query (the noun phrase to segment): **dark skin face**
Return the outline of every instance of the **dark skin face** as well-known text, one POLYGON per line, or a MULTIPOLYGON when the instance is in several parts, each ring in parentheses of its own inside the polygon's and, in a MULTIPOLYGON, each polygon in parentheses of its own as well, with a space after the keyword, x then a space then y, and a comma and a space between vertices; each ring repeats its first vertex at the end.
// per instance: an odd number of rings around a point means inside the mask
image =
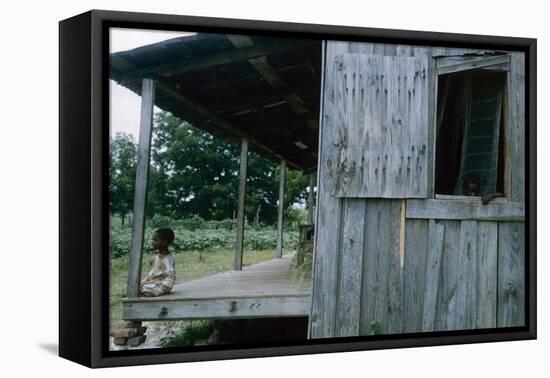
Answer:
POLYGON ((469 196, 479 196, 480 190, 480 188, 478 184, 473 182, 468 182, 468 181, 464 183, 464 195, 469 196))
POLYGON ((154 233, 151 242, 152 247, 154 251, 159 251, 160 253, 165 254, 169 252, 168 249, 169 242, 166 240, 161 239, 159 235, 156 233, 154 233))

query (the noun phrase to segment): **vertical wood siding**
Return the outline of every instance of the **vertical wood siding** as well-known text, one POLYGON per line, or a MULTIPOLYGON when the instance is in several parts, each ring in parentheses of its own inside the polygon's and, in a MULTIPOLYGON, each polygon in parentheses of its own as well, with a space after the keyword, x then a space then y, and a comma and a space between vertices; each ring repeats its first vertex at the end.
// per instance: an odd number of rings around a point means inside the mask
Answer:
POLYGON ((524 275, 525 263, 525 255, 524 246, 525 244, 524 223, 499 223, 498 256, 498 292, 497 299, 498 303, 497 324, 500 327, 506 327, 521 326, 525 324, 525 279, 524 275))
POLYGON ((400 201, 396 200, 373 199, 360 201, 366 202, 365 227, 365 243, 363 247, 364 259, 362 269, 362 281, 363 285, 361 299, 361 311, 360 334, 367 334, 370 328, 376 324, 378 329, 384 333, 402 333, 402 306, 403 276, 400 264, 399 248, 400 242, 399 237, 400 207, 400 201))
POLYGON ((375 55, 343 54, 326 63, 335 66, 333 78, 326 83, 325 91, 330 97, 325 110, 334 117, 333 141, 337 146, 336 155, 327 159, 332 159, 333 194, 343 197, 405 198, 410 197, 423 198, 427 197, 428 171, 427 167, 428 119, 427 93, 428 89, 428 59, 424 57, 402 57, 375 55))
POLYGON ((511 55, 511 61, 510 70, 507 76, 507 86, 508 106, 505 125, 505 137, 507 141, 505 153, 505 166, 507 181, 505 184, 505 192, 512 201, 525 202, 525 152, 524 150, 525 142, 525 58, 524 53, 514 52, 511 55))
MULTIPOLYGON (((409 219, 403 217, 403 199, 361 198, 342 198, 331 195, 334 168, 326 161, 336 156, 338 145, 334 137, 338 124, 338 115, 330 110, 335 98, 326 89, 334 86, 336 64, 330 64, 336 56, 347 53, 429 57, 439 55, 458 55, 484 52, 470 49, 453 49, 327 41, 325 74, 325 93, 321 106, 320 159, 318 183, 318 201, 311 313, 309 331, 312 338, 480 328, 519 326, 524 325, 524 223, 508 220, 409 219)), ((515 201, 523 201, 522 182, 516 184, 508 183, 515 201)), ((519 97, 514 111, 509 110, 506 117, 518 119, 523 109, 519 97)), ((510 120, 506 136, 518 134, 524 129, 513 126, 510 120)), ((427 97, 425 105, 433 109, 432 98, 427 97)), ((522 149, 506 151, 509 155, 516 156, 522 149)), ((515 80, 521 80, 521 74, 512 70, 515 80)), ((507 169, 522 170, 513 162, 507 169)), ((432 77, 431 91, 435 92, 432 77)), ((429 142, 433 143, 432 137, 428 135, 429 142)), ((433 149, 427 153, 432 157, 433 149)))

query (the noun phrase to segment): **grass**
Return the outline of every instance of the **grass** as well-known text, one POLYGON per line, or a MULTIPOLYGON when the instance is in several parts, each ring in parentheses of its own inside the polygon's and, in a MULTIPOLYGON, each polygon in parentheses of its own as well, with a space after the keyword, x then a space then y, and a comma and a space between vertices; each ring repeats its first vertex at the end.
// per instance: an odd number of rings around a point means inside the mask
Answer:
MULTIPOLYGON (((234 262, 234 250, 230 249, 214 249, 216 250, 196 251, 189 251, 173 253, 176 266, 176 283, 193 280, 217 273, 232 270, 234 262)), ((128 268, 128 256, 122 256, 118 258, 112 258, 110 262, 110 326, 122 319, 122 308, 121 299, 126 296, 128 268)), ((245 251, 243 255, 243 266, 251 265, 274 258, 276 250, 245 251)), ((153 254, 147 253, 143 257, 142 274, 143 278, 149 271, 153 262, 153 254)))

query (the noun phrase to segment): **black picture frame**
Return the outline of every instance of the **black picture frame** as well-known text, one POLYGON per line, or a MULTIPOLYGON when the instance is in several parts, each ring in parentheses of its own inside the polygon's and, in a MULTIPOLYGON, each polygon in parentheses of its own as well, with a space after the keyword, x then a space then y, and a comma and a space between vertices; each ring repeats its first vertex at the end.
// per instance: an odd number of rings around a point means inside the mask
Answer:
POLYGON ((536 90, 537 39, 351 27, 155 14, 93 10, 60 22, 59 45, 59 112, 60 200, 59 299, 59 356, 90 367, 104 367, 288 355, 456 344, 535 339, 537 334, 536 301, 536 90), (108 320, 108 206, 107 173, 108 151, 108 56, 108 29, 115 26, 142 29, 219 32, 238 34, 290 35, 310 38, 442 46, 515 50, 525 52, 526 64, 525 122, 526 128, 526 226, 525 287, 526 327, 463 331, 454 331, 309 340, 299 343, 248 345, 225 347, 195 347, 191 349, 166 349, 122 351, 111 352, 107 349, 108 320))

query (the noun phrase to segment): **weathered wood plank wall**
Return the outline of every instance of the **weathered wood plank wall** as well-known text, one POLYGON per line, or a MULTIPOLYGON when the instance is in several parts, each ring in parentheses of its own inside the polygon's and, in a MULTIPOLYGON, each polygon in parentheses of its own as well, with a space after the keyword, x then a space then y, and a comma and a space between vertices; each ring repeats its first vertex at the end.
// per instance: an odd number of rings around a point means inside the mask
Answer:
MULTIPOLYGON (((335 175, 335 164, 331 161, 338 152, 338 114, 333 112, 335 97, 326 92, 321 107, 320 160, 318 175, 318 202, 312 301, 309 332, 312 338, 445 330, 524 325, 524 209, 522 147, 511 147, 506 152, 508 176, 513 173, 515 177, 507 183, 508 204, 498 201, 483 208, 476 204, 416 199, 348 198, 334 196, 331 192, 335 175), (520 163, 508 161, 515 156, 520 163)), ((438 48, 330 41, 326 43, 324 88, 333 88, 338 84, 331 82, 338 77, 333 59, 346 53, 428 58, 430 68, 428 90, 432 95, 425 98, 422 106, 429 107, 428 147, 428 197, 433 199, 433 132, 436 85, 432 57, 484 53, 480 50, 438 48)), ((523 99, 519 94, 505 116, 505 138, 523 142, 523 99)), ((515 64, 523 57, 511 55, 511 71, 508 75, 508 96, 517 96, 510 89, 511 81, 517 81, 514 87, 522 88, 522 64, 515 64)))
POLYGON ((332 99, 327 105, 327 111, 336 116, 333 143, 337 144, 336 155, 332 158, 333 189, 333 195, 349 197, 400 198, 414 197, 425 198, 427 194, 428 172, 427 166, 428 114, 427 100, 428 82, 428 59, 424 57, 400 57, 376 55, 345 54, 335 56, 333 62, 326 62, 336 66, 334 78, 327 85, 325 93, 332 99))
POLYGON ((497 324, 499 327, 520 326, 524 324, 525 320, 525 295, 524 297, 525 285, 524 271, 525 263, 525 252, 524 248, 525 242, 524 223, 500 223, 498 229, 499 235, 498 246, 499 250, 498 257, 498 292, 497 299, 498 303, 497 324))

